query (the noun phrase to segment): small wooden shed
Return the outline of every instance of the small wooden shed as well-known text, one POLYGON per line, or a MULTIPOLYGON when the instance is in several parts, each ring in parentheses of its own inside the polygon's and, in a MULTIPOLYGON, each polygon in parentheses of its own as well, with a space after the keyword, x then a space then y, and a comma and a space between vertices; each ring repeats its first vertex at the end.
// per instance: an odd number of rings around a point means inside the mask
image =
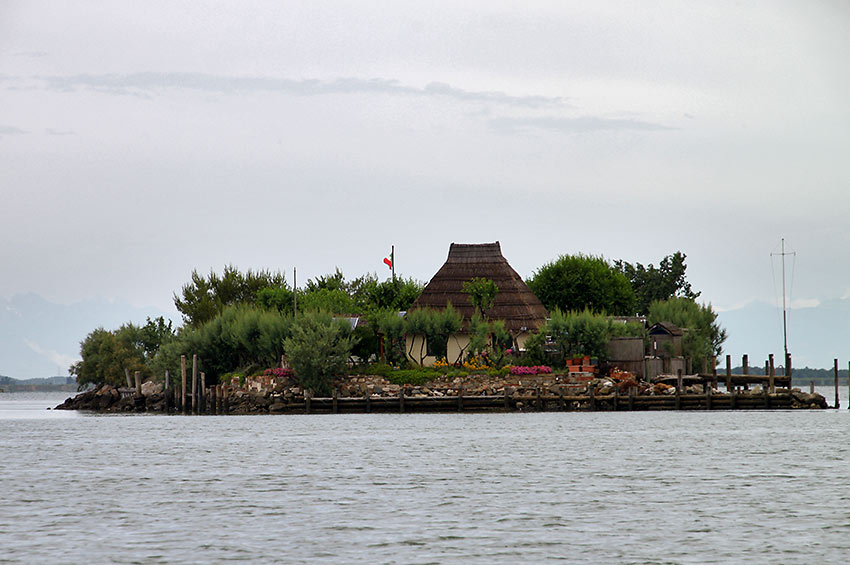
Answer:
POLYGON ((650 355, 655 357, 666 358, 678 357, 682 356, 682 340, 684 332, 677 326, 669 322, 658 322, 650 327, 648 331, 649 339, 650 355))

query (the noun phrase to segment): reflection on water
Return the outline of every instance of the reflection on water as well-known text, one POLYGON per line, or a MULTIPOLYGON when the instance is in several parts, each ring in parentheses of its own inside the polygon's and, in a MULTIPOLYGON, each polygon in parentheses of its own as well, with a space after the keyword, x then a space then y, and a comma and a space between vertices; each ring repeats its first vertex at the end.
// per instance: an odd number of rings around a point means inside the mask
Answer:
MULTIPOLYGON (((779 563, 844 562, 850 551, 850 510, 846 488, 850 410, 830 411, 487 414, 390 414, 216 417, 93 415, 46 411, 45 398, 0 399, 0 470, 5 494, 0 500, 0 562, 136 562, 189 563, 237 560, 262 562, 505 563, 549 561, 616 563, 779 563)), ((61 394, 48 401, 54 405, 65 399, 61 394)))

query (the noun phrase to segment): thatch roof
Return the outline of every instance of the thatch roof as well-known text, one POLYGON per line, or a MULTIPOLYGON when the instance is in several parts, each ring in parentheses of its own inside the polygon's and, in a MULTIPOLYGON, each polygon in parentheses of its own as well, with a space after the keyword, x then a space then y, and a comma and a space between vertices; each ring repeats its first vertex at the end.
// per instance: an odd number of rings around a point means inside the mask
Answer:
POLYGON ((475 312, 468 295, 462 291, 463 283, 477 277, 486 278, 494 281, 499 290, 495 298, 493 307, 485 312, 491 319, 505 320, 506 329, 514 333, 526 330, 537 330, 545 324, 548 313, 543 305, 502 255, 499 242, 482 244, 451 244, 447 260, 409 309, 423 308, 444 309, 449 302, 468 321, 475 312))

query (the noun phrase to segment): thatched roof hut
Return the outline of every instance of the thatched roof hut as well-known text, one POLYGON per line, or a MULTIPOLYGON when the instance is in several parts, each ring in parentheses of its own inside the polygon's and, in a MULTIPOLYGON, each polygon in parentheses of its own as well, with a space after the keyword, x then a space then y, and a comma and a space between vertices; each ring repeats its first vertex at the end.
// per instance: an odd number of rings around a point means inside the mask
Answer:
POLYGON ((502 255, 499 242, 480 244, 451 244, 446 262, 425 287, 410 309, 423 308, 444 309, 449 302, 468 321, 475 311, 468 294, 462 291, 463 283, 477 277, 490 279, 495 282, 499 290, 495 297, 493 307, 484 312, 492 319, 504 320, 506 329, 513 334, 537 330, 545 324, 549 312, 502 255))

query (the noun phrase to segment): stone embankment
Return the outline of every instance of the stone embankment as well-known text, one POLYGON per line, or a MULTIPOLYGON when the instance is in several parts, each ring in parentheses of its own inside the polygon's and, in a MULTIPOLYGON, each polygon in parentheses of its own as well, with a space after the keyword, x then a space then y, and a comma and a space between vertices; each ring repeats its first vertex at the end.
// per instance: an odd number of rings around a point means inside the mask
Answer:
MULTIPOLYGON (((517 410, 618 410, 628 406, 634 409, 712 408, 716 409, 758 407, 791 408, 828 408, 826 400, 822 395, 805 393, 799 389, 779 389, 773 395, 757 386, 750 390, 740 390, 731 395, 706 389, 700 384, 685 387, 679 392, 671 385, 638 383, 628 373, 600 378, 594 374, 573 374, 566 375, 508 376, 504 377, 472 376, 461 378, 440 377, 422 385, 396 385, 379 376, 353 376, 340 378, 334 383, 335 397, 340 402, 356 399, 366 399, 365 411, 369 411, 371 405, 379 407, 403 396, 401 405, 407 400, 409 409, 415 409, 417 401, 426 402, 430 399, 444 402, 450 398, 459 399, 458 409, 463 409, 464 400, 477 401, 479 406, 517 410), (502 405, 495 400, 506 398, 502 405), (492 396, 493 403, 485 401, 492 396)), ((206 401, 201 411, 208 413, 246 414, 283 413, 310 410, 310 399, 318 409, 322 404, 290 378, 273 377, 250 380, 241 386, 228 387, 222 396, 206 401)), ((136 396, 134 389, 116 388, 106 385, 68 399, 55 409, 84 410, 103 412, 179 412, 179 397, 166 394, 161 385, 148 382, 143 384, 141 396, 136 396)), ((467 410, 475 404, 467 402, 467 410)))

